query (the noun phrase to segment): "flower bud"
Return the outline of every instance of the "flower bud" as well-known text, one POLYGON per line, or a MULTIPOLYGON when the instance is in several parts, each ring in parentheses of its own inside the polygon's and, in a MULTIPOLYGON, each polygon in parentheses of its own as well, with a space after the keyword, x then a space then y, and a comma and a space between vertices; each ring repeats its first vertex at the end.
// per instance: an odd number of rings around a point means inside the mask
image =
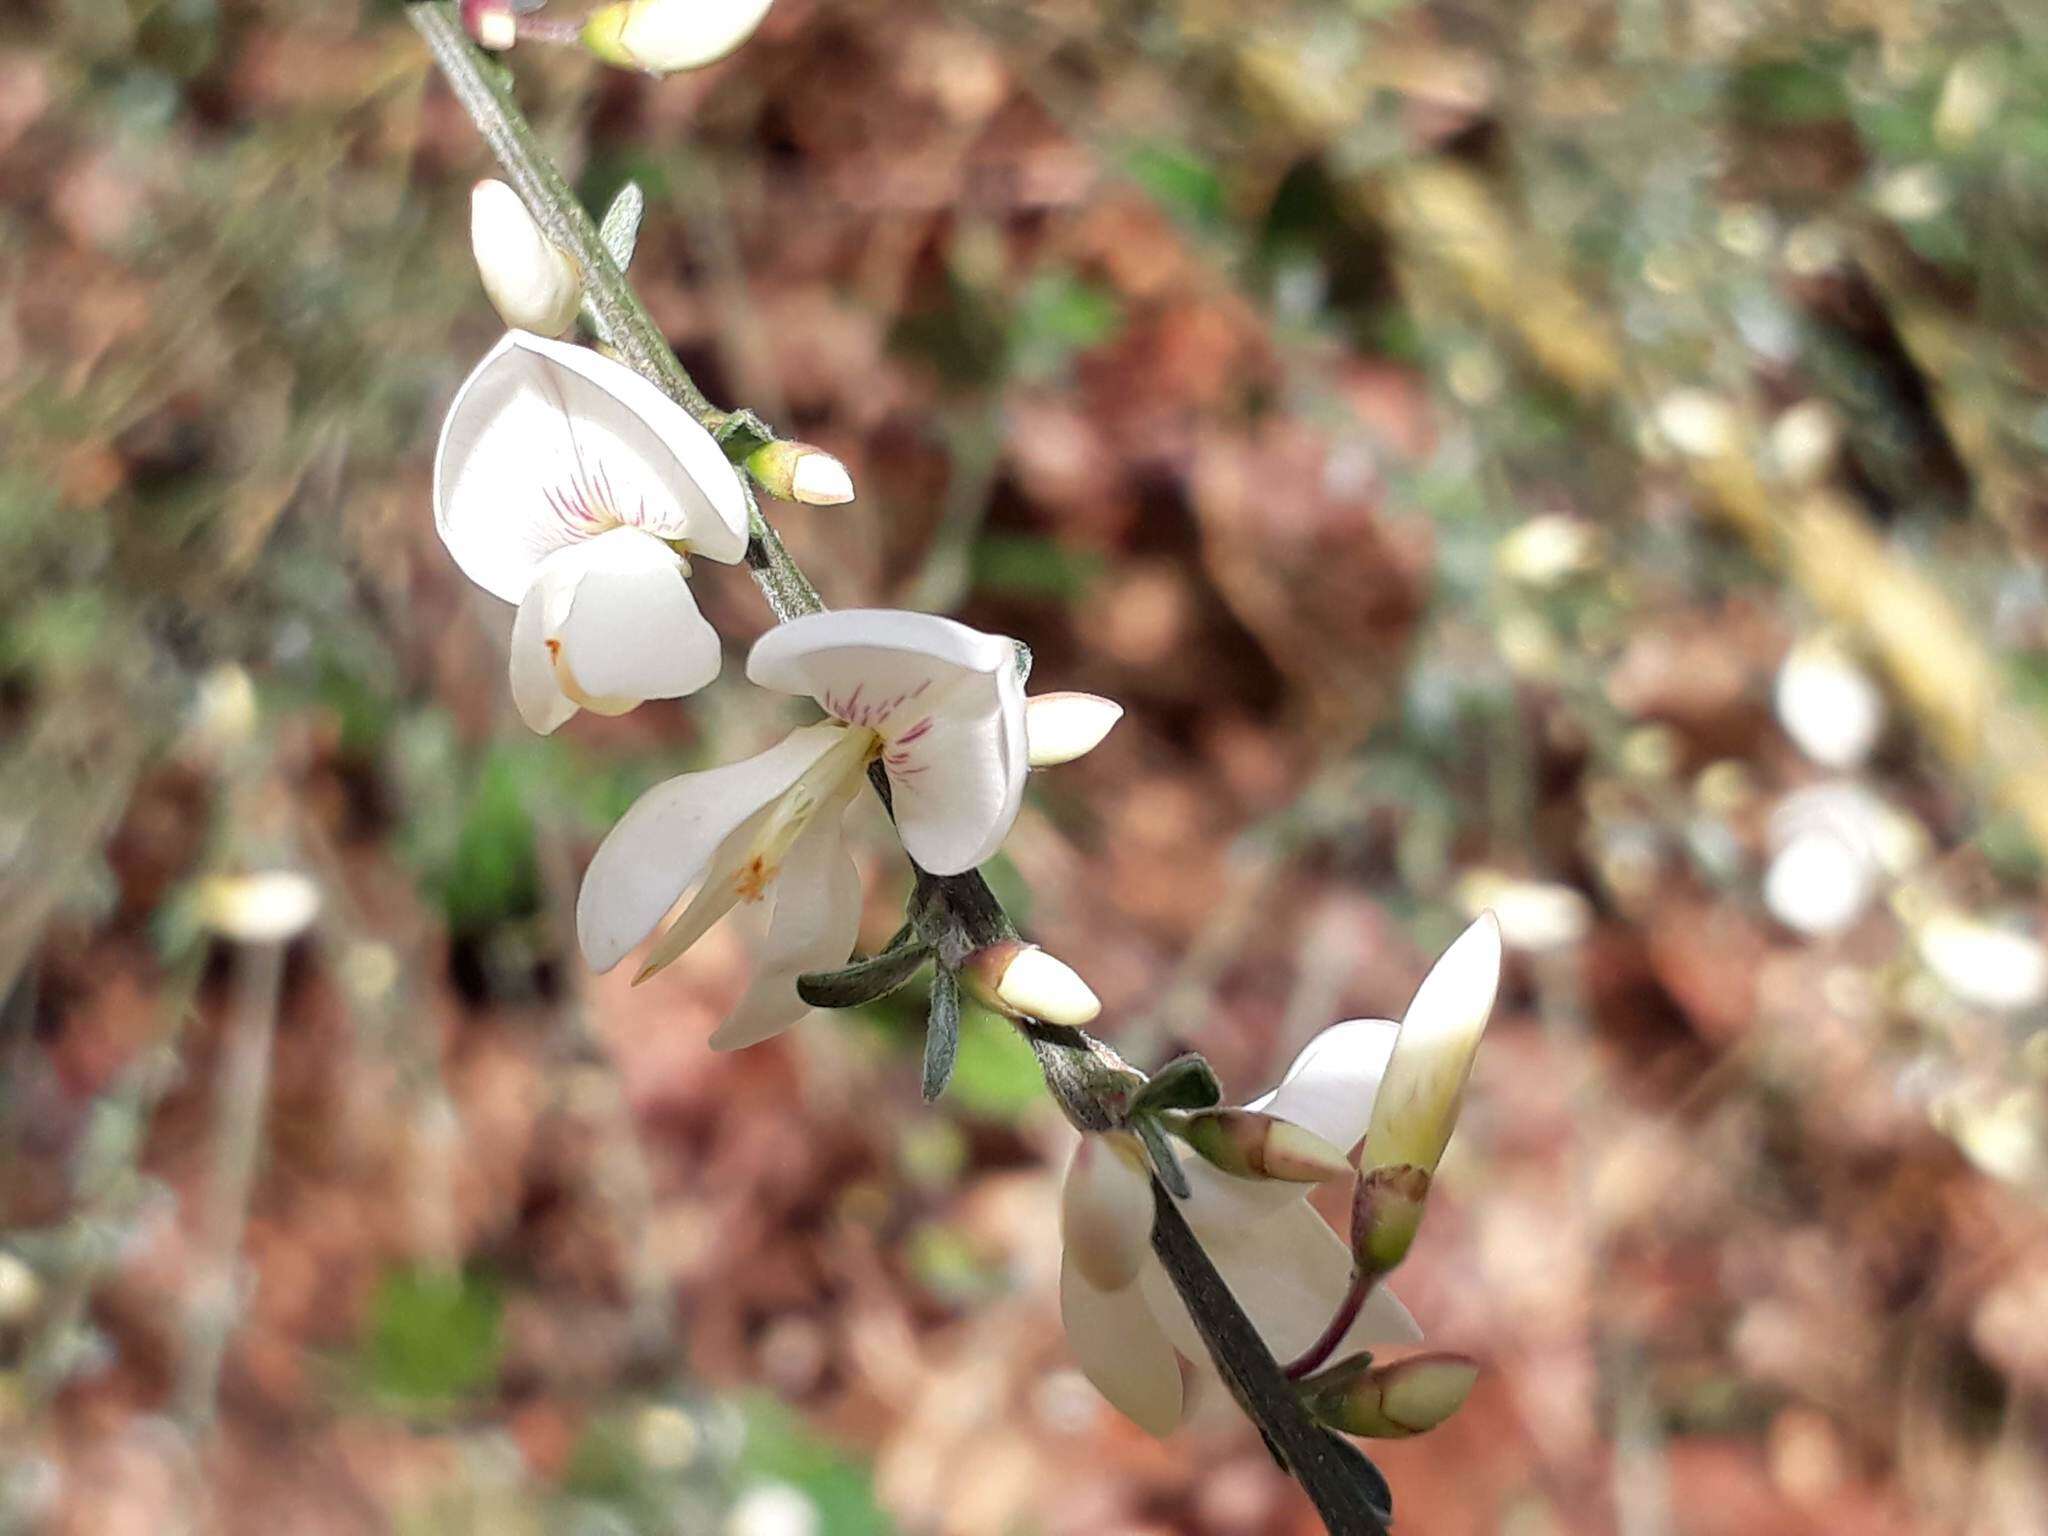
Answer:
POLYGON ((1149 1243, 1154 1211, 1150 1183, 1140 1148, 1128 1133, 1084 1134, 1070 1166, 1062 1190, 1061 1231, 1066 1252, 1089 1283, 1099 1290, 1120 1290, 1135 1279, 1149 1243))
POLYGON ((1455 1125, 1466 1082, 1496 995, 1502 958, 1502 930, 1491 912, 1484 913, 1449 947, 1424 979, 1406 1013, 1375 1099, 1361 1166, 1367 1168, 1407 1164, 1433 1173, 1455 1125))
POLYGON ((746 467, 755 480, 776 498, 808 505, 839 505, 854 500, 855 493, 849 473, 839 459, 807 443, 775 439, 758 448, 746 458, 746 467))
POLYGON ((482 284, 494 307, 510 328, 559 337, 575 320, 584 290, 581 271, 574 259, 549 240, 516 192, 504 182, 486 179, 477 183, 472 193, 472 245, 482 284))
POLYGON ((1059 690, 1026 700, 1026 728, 1028 759, 1031 768, 1055 766, 1082 757, 1100 743, 1124 713, 1122 706, 1111 700, 1084 692, 1059 690))
POLYGON ((1465 1356, 1447 1352, 1429 1352, 1375 1368, 1369 1355, 1353 1356, 1301 1384, 1304 1407, 1320 1423, 1345 1433, 1372 1438, 1405 1438, 1432 1429, 1449 1418, 1464 1403, 1478 1375, 1478 1363, 1465 1356))
POLYGON ((1100 1014, 1100 1000, 1073 969, 1036 946, 1004 939, 971 955, 961 969, 962 978, 976 998, 991 1009, 1011 1015, 1029 1017, 1054 1025, 1083 1026, 1100 1014))
POLYGON ((1321 1137, 1293 1123, 1252 1110, 1228 1108, 1191 1113, 1172 1127, 1190 1147, 1219 1170, 1239 1178, 1279 1180, 1298 1183, 1317 1183, 1349 1175, 1351 1170, 1344 1154, 1321 1137))
POLYGON ((701 67, 728 55, 751 35, 767 12, 772 0, 618 0, 597 10, 584 25, 580 39, 590 52, 608 64, 658 75, 701 67))
POLYGON ((1431 1182, 1429 1172, 1411 1165, 1372 1168, 1362 1175, 1354 1188, 1351 1227, 1351 1240, 1355 1265, 1361 1272, 1377 1277, 1387 1275, 1402 1262, 1420 1225, 1431 1182))
POLYGON ((461 0, 460 15, 464 28, 479 46, 489 51, 509 50, 515 43, 517 34, 517 18, 508 0, 461 0))

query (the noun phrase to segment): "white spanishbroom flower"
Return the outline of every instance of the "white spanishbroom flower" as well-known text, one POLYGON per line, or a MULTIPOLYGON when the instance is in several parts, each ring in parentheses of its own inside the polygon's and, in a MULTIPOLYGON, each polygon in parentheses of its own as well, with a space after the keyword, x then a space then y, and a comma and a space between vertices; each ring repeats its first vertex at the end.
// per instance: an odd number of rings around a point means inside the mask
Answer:
POLYGON ((741 560, 747 543, 745 490, 717 443, 688 413, 633 370, 591 350, 516 330, 507 334, 463 383, 444 422, 436 460, 434 498, 437 531, 464 574, 490 594, 519 606, 511 637, 510 672, 513 698, 524 721, 537 732, 550 733, 581 708, 612 716, 649 699, 686 696, 708 684, 720 671, 720 641, 699 612, 687 580, 691 555, 727 564, 741 560))
POLYGON ((675 960, 725 913, 774 893, 773 913, 750 992, 711 1040, 720 1049, 748 1045, 781 1031, 808 1011, 793 985, 798 974, 842 966, 854 944, 860 909, 860 887, 843 842, 841 817, 876 762, 886 774, 899 835, 912 859, 935 875, 960 874, 993 856, 1017 816, 1027 769, 1023 690, 1014 642, 932 615, 890 610, 846 610, 805 616, 771 630, 752 648, 747 676, 766 688, 814 697, 831 719, 797 729, 778 745, 742 762, 674 778, 647 791, 603 841, 585 877, 578 905, 578 940, 591 967, 608 971, 652 933, 687 892, 697 894, 654 943, 638 975, 641 980, 675 960))
MULTIPOLYGON (((1499 926, 1485 913, 1445 952, 1419 988, 1401 1023, 1364 1018, 1332 1025, 1306 1044, 1277 1087, 1244 1107, 1304 1130, 1333 1148, 1350 1148, 1364 1138, 1366 1165, 1405 1164, 1433 1172, 1455 1121, 1463 1088, 1497 989, 1502 950, 1499 926)), ((1213 1373, 1207 1350, 1149 1241, 1153 1209, 1149 1174, 1134 1137, 1120 1133, 1085 1137, 1069 1169, 1063 1199, 1062 1313, 1070 1344, 1084 1372, 1110 1402, 1145 1429, 1162 1436, 1182 1423, 1187 1369, 1198 1379, 1213 1373)), ((1354 1272, 1353 1253, 1307 1201, 1307 1183, 1234 1177, 1193 1156, 1182 1161, 1191 1191, 1180 1210, 1277 1361, 1286 1364, 1314 1344, 1347 1299, 1354 1272)), ((1377 1285, 1329 1356, 1338 1360, 1363 1348, 1414 1343, 1422 1336, 1411 1315, 1384 1285, 1377 1285)))

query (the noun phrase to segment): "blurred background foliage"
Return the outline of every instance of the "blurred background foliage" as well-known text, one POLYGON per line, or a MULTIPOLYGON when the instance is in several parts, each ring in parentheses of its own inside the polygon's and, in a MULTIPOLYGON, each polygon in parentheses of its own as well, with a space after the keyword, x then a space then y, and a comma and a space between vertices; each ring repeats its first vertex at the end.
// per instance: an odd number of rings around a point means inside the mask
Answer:
MULTIPOLYGON (((1094 688, 1131 708, 1103 750, 1039 783, 993 880, 1018 917, 1097 986, 1110 1039, 1145 1064, 1192 1045, 1249 1095, 1331 1018, 1392 1011, 1469 909, 1496 904, 1519 953, 1406 1295, 1434 1339, 1488 1363, 1461 1417, 1385 1457, 1408 1528, 1428 1532, 2037 1532, 2048 1503, 2048 973, 2040 876, 2048 838, 2048 18, 2022 0, 1096 0, 781 0, 747 49, 706 73, 654 84, 530 46, 512 56, 522 95, 594 208, 632 179, 650 199, 635 278, 699 382, 846 459, 863 494, 844 510, 770 509, 830 601, 930 606, 1029 641, 1039 686, 1094 688)), ((741 684, 533 739, 506 707, 502 608, 466 588, 431 533, 428 460, 441 409, 494 330, 468 264, 466 190, 489 166, 395 4, 345 0, 22 0, 0 17, 0 1159, 0 1528, 57 1532, 1301 1532, 1313 1517, 1241 1425, 1154 1445, 1100 1405, 1070 1367, 1052 1305, 1061 1131, 1009 1031, 971 1018, 947 1100, 918 1107, 915 996, 723 1058, 702 1046, 743 971, 722 939, 647 989, 583 975, 566 918, 587 849, 646 783, 753 747, 782 722, 741 684)), ((698 581, 736 660, 768 618, 739 573, 698 581)), ((893 931, 906 882, 873 825, 867 942, 893 931)))

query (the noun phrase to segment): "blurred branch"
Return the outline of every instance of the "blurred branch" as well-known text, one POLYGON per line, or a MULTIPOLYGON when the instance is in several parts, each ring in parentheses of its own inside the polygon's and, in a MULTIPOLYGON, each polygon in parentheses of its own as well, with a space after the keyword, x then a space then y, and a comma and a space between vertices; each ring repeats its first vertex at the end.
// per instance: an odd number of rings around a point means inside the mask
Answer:
MULTIPOLYGON (((551 237, 576 257, 587 278, 589 302, 619 356, 714 431, 736 417, 713 407, 686 372, 598 235, 598 229, 540 146, 501 74, 470 44, 453 6, 441 0, 410 4, 408 17, 426 40, 443 74, 514 185, 551 237)), ((1169 1197, 1157 1199, 1154 1244, 1222 1374, 1281 1462, 1308 1492, 1333 1536, 1385 1536, 1386 1522, 1365 1489, 1385 1489, 1369 1459, 1310 1420, 1266 1347, 1169 1197)), ((1076 1126, 1100 1129, 1116 1122, 1105 1094, 1130 1075, 1116 1051, 1080 1030, 1056 1029, 1026 1021, 1023 1025, 1051 1091, 1076 1126)), ((779 621, 823 610, 818 594, 756 507, 750 507, 748 566, 779 621)), ((1015 929, 979 873, 939 878, 919 869, 917 898, 943 907, 958 941, 970 948, 1015 929)))
POLYGON ((205 1198, 199 1236, 201 1273, 186 1311, 184 1348, 172 1404, 173 1418, 190 1434, 202 1434, 212 1421, 221 1366, 239 1304, 239 1258, 267 1102, 271 1059, 284 966, 284 943, 272 941, 245 945, 236 953, 235 998, 217 1091, 212 1176, 205 1198))

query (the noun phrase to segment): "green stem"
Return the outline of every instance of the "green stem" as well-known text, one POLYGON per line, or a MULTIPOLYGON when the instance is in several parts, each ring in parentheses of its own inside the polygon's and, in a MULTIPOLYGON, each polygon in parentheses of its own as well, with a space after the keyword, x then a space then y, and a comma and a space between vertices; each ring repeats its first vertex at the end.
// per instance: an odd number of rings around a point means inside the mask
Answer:
MULTIPOLYGON (((577 259, 585 274, 588 303, 620 358, 661 388, 711 431, 723 426, 732 414, 716 409, 691 379, 599 237, 599 230, 540 145, 501 72, 472 45, 448 0, 420 0, 407 9, 447 81, 516 189, 553 240, 577 259)), ((1158 1210, 1152 1242, 1224 1378, 1285 1468, 1303 1485, 1334 1536, 1385 1536, 1386 1526, 1367 1495, 1357 1469, 1364 1457, 1310 1420, 1274 1360, 1171 1198, 1155 1188, 1158 1210)), ((1026 1021, 1020 1026, 1034 1049, 1049 1089, 1071 1121, 1084 1130, 1105 1130, 1118 1123, 1120 1102, 1140 1079, 1108 1045, 1084 1032, 1026 1021)), ((919 870, 917 900, 942 911, 956 942, 972 946, 1015 932, 1001 906, 979 873, 939 878, 919 870)), ((823 609, 823 601, 754 504, 749 487, 750 543, 746 563, 779 622, 823 609)))

